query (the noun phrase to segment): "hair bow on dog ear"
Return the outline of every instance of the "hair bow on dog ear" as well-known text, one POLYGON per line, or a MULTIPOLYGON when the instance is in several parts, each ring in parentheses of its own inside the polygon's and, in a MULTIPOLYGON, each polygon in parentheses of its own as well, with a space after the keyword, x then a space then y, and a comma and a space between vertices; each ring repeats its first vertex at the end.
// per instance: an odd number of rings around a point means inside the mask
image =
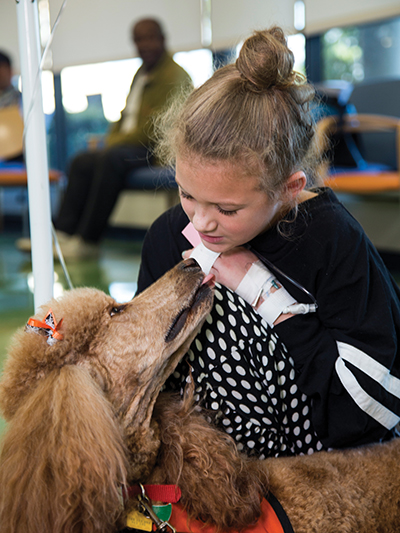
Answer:
POLYGON ((34 318, 30 318, 27 323, 27 328, 32 330, 43 335, 47 335, 47 343, 51 345, 58 341, 63 339, 63 335, 58 331, 62 325, 63 319, 58 322, 58 324, 51 309, 50 309, 42 322, 34 318))

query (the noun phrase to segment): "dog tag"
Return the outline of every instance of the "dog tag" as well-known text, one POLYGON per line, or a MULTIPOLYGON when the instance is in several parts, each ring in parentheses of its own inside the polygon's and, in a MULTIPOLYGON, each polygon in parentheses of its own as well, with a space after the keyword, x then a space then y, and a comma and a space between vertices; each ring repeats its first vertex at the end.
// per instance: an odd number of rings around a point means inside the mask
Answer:
POLYGON ((127 519, 126 526, 132 529, 139 529, 139 530, 151 532, 152 530, 153 523, 151 519, 144 516, 144 515, 135 509, 128 514, 127 519))
POLYGON ((160 520, 164 522, 168 522, 171 517, 172 511, 172 504, 166 504, 162 505, 154 505, 152 506, 155 513, 160 520))

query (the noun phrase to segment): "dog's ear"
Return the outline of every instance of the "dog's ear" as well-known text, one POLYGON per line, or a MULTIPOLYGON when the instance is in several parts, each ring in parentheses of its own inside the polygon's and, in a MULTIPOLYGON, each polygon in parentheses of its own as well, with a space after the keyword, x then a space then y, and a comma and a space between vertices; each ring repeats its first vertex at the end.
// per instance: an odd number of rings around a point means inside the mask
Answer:
POLYGON ((0 383, 0 413, 6 421, 11 420, 19 408, 25 403, 32 392, 45 377, 58 367, 64 366, 72 349, 64 340, 54 346, 49 345, 47 336, 21 328, 14 335, 9 349, 0 383))
MULTIPOLYGON (((25 328, 20 328, 13 336, 5 363, 0 385, 0 413, 6 421, 11 420, 18 409, 22 406, 33 391, 51 372, 66 365, 77 364, 79 360, 83 360, 90 346, 90 332, 85 336, 84 332, 71 328, 73 332, 59 340, 47 334, 44 328, 30 326, 29 322, 25 328)), ((57 324, 62 324, 62 320, 57 324)))
POLYGON ((95 531, 100 533, 113 531, 122 511, 121 490, 126 484, 127 458, 121 434, 110 405, 85 369, 70 364, 53 371, 42 380, 19 408, 9 423, 3 444, 0 459, 0 520, 2 533, 18 532, 41 533, 45 531, 95 531))

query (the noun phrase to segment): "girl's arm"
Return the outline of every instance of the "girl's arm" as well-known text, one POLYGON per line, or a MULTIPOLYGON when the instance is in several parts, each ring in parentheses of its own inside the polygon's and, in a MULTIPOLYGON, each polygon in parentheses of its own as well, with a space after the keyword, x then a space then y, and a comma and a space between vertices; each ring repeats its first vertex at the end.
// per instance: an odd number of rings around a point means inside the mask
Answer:
POLYGON ((328 447, 347 447, 377 441, 388 436, 400 419, 400 366, 398 340, 400 326, 399 297, 398 290, 376 252, 366 240, 356 240, 350 237, 334 250, 334 255, 318 272, 314 270, 312 275, 318 280, 315 284, 315 295, 319 306, 317 313, 295 317, 276 326, 275 330, 287 347, 299 374, 297 383, 300 389, 312 399, 313 405, 312 417, 315 429, 321 441, 328 447))
MULTIPOLYGON (((272 324, 292 356, 299 373, 298 384, 301 390, 313 400, 313 423, 319 437, 327 447, 352 446, 379 440, 387 436, 400 419, 400 381, 395 325, 396 320, 391 311, 391 306, 398 298, 389 281, 373 261, 369 268, 362 264, 357 268, 357 261, 365 262, 364 250, 360 249, 358 254, 346 254, 346 261, 333 261, 327 269, 317 296, 320 306, 319 312, 302 315, 282 314, 272 324), (371 287, 367 280, 368 276, 375 280, 371 287), (382 287, 377 291, 377 285, 382 287)), ((254 286, 248 289, 248 299, 240 291, 244 276, 252 273, 251 268, 258 258, 247 249, 238 248, 220 256, 215 262, 211 271, 219 282, 234 290, 263 315, 254 303, 254 286)), ((277 286, 288 295, 289 287, 285 290, 279 282, 277 286)), ((255 278, 261 279, 256 271, 255 278)))

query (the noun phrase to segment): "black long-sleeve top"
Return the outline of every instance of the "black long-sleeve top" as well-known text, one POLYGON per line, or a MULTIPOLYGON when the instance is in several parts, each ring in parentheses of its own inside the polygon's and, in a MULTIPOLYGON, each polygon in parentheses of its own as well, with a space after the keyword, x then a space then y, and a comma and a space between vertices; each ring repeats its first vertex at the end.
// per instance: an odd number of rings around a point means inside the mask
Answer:
MULTIPOLYGON (((286 290, 300 302, 311 303, 311 299, 297 284, 313 295, 318 305, 317 312, 293 317, 275 326, 275 331, 285 344, 294 362, 298 375, 297 386, 312 399, 312 418, 316 433, 326 447, 339 447, 354 446, 387 438, 400 419, 400 360, 398 342, 400 330, 400 291, 374 247, 359 224, 338 200, 330 189, 320 189, 317 196, 301 204, 298 213, 278 228, 274 226, 246 244, 260 259, 268 261, 267 268, 276 267, 275 274, 286 290)), ((181 233, 189 220, 179 204, 163 214, 149 229, 144 242, 138 284, 139 293, 181 260, 181 253, 192 246, 181 233)))

